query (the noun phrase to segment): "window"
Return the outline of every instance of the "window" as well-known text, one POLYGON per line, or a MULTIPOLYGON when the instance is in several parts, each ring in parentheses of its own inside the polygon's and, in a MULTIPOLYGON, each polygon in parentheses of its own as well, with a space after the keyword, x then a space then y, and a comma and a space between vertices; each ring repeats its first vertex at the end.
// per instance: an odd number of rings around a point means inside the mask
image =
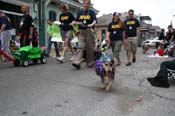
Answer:
POLYGON ((57 16, 55 11, 49 11, 49 19, 52 21, 56 21, 56 16, 57 16))

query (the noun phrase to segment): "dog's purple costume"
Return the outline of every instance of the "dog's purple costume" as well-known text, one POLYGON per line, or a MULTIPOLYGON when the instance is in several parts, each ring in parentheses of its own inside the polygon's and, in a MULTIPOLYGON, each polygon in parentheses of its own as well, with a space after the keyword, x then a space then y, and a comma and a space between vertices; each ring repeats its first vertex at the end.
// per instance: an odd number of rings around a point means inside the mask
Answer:
POLYGON ((102 61, 98 60, 95 61, 95 66, 96 74, 100 76, 100 77, 104 77, 105 76, 105 72, 102 66, 102 61))
POLYGON ((106 61, 104 60, 109 60, 112 58, 108 55, 104 55, 104 53, 100 58, 100 59, 95 61, 95 66, 96 74, 100 76, 100 77, 104 77, 105 75, 105 71, 102 65, 102 62, 106 61))

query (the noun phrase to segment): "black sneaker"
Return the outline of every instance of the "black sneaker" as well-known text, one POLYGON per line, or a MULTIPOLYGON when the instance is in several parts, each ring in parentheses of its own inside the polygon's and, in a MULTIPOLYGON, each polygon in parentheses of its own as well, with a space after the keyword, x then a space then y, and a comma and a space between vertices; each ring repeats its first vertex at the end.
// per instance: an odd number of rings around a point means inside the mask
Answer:
POLYGON ((147 80, 150 84, 155 82, 157 80, 153 77, 149 77, 151 78, 147 78, 147 80))
POLYGON ((81 67, 81 65, 79 64, 72 63, 72 67, 73 66, 77 69, 79 70, 81 67))
POLYGON ((160 81, 155 81, 151 83, 152 86, 165 88, 169 88, 169 83, 166 81, 162 81, 158 80, 160 81))
POLYGON ((134 64, 136 62, 136 58, 133 58, 132 61, 134 64))
POLYGON ((131 63, 127 63, 126 66, 131 66, 131 63))

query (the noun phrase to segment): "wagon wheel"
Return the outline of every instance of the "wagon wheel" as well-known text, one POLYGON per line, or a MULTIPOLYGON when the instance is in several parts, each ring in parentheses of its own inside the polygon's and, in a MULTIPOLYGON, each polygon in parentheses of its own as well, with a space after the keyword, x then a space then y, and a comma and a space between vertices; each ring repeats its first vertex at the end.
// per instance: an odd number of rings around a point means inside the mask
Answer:
POLYGON ((47 59, 44 57, 40 59, 40 60, 42 64, 46 64, 47 63, 47 59))
POLYGON ((20 60, 16 59, 13 63, 15 66, 19 66, 20 64, 20 60))
POLYGON ((27 67, 29 65, 29 61, 24 61, 23 64, 24 67, 27 67))

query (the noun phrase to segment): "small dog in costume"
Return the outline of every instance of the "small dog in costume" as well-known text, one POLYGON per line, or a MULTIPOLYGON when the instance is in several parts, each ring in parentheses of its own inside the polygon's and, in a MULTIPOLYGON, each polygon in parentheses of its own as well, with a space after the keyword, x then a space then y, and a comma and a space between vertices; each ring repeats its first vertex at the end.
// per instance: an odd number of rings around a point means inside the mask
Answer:
POLYGON ((111 56, 104 53, 103 53, 101 57, 95 61, 95 68, 96 74, 100 76, 101 77, 102 85, 103 83, 103 88, 107 91, 109 91, 112 85, 113 79, 114 81, 115 73, 115 64, 113 58, 111 56))

